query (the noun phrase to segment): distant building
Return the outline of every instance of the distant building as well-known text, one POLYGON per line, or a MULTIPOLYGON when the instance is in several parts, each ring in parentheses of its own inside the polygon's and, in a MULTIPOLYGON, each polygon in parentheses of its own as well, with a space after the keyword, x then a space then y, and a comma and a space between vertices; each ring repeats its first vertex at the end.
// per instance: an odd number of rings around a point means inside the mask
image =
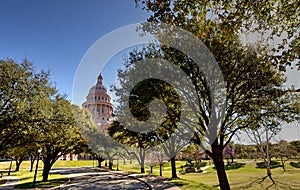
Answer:
POLYGON ((86 97, 86 102, 82 103, 82 107, 87 109, 92 113, 93 117, 93 118, 97 124, 102 130, 106 130, 112 121, 113 119, 112 115, 113 111, 113 106, 110 102, 112 98, 108 95, 106 87, 103 85, 102 81, 103 79, 101 73, 98 77, 97 83, 90 89, 88 94, 86 97))
MULTIPOLYGON (((105 131, 113 120, 112 114, 113 112, 113 105, 110 103, 111 99, 107 92, 107 88, 103 85, 102 81, 103 79, 101 73, 98 77, 96 85, 90 88, 88 95, 86 96, 86 100, 82 105, 83 108, 85 108, 91 112, 94 120, 102 131, 105 132, 105 131)), ((63 160, 83 160, 88 159, 86 160, 92 159, 92 155, 76 154, 69 154, 62 156, 58 159, 63 160)))

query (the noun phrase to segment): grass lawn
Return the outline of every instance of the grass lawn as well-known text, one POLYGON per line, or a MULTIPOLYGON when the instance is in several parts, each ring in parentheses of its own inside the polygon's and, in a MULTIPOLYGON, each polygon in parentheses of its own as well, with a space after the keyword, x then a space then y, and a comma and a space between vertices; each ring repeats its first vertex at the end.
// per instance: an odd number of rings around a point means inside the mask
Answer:
MULTIPOLYGON (((11 176, 14 176, 19 178, 20 180, 20 184, 16 187, 22 189, 31 188, 32 186, 34 171, 32 172, 29 171, 30 167, 30 161, 25 161, 21 164, 19 172, 14 172, 15 167, 15 163, 13 161, 11 176)), ((66 182, 68 179, 58 174, 49 174, 49 181, 47 182, 41 182, 42 180, 42 174, 43 162, 39 160, 39 170, 37 174, 36 187, 41 188, 48 188, 58 186, 66 182)), ((62 161, 58 160, 54 165, 53 168, 71 167, 92 166, 93 166, 93 161, 91 160, 77 161, 62 161)), ((10 163, 11 162, 0 162, 0 171, 3 175, 7 175, 10 163)), ((2 185, 6 181, 2 178, 0 178, 0 185, 2 185)), ((36 165, 35 161, 34 166, 34 170, 36 165)))
POLYGON ((6 182, 7 181, 3 178, 0 178, 0 186, 6 182))
MULTIPOLYGON (((36 183, 36 187, 39 188, 49 188, 53 187, 58 186, 66 182, 67 182, 68 178, 62 176, 57 174, 49 174, 49 178, 48 182, 42 182, 42 171, 38 171, 37 176, 36 183)), ((28 188, 32 188, 32 184, 33 180, 34 172, 31 172, 24 170, 23 171, 15 172, 12 173, 11 176, 15 176, 19 178, 21 180, 19 185, 16 186, 16 188, 24 189, 28 188)))
MULTIPOLYGON (((271 180, 268 178, 263 179, 266 175, 266 169, 256 168, 255 160, 237 160, 238 162, 245 163, 244 166, 238 169, 227 170, 227 175, 232 189, 247 189, 251 190, 262 189, 276 189, 280 190, 291 189, 300 189, 300 169, 295 168, 291 166, 288 161, 285 165, 287 169, 285 173, 281 167, 272 169, 273 180, 274 179, 277 185, 273 185, 271 180)), ((171 181, 182 189, 196 190, 207 189, 217 189, 218 183, 217 175, 215 170, 212 166, 206 170, 206 173, 196 173, 178 174, 179 179, 171 179, 171 181)), ((132 163, 134 164, 119 165, 120 170, 136 172, 141 172, 138 163, 132 163)), ((168 162, 164 164, 163 176, 170 178, 171 176, 171 170, 170 163, 168 162)), ((185 162, 177 161, 176 164, 178 172, 182 170, 180 166, 185 164, 185 162)), ((159 175, 159 167, 155 166, 153 169, 153 175, 159 175)), ((150 173, 150 167, 148 165, 145 169, 146 173, 150 173)))
MULTIPOLYGON (((283 190, 294 189, 300 189, 300 169, 292 167, 287 161, 286 165, 286 171, 285 173, 281 167, 272 169, 272 176, 276 183, 274 186, 269 178, 264 178, 266 175, 266 169, 256 168, 256 164, 254 160, 235 160, 246 165, 238 169, 227 170, 227 175, 232 189, 247 189, 251 190, 262 189, 260 190, 267 189, 283 190)), ((170 179, 170 181, 184 190, 213 190, 219 189, 217 175, 215 170, 212 166, 207 169, 205 173, 194 173, 178 174, 179 179, 170 179)), ((12 175, 21 178, 21 183, 17 188, 30 188, 32 184, 34 172, 29 172, 30 162, 26 160, 21 166, 21 172, 12 172, 12 175)), ((60 175, 49 174, 49 182, 45 183, 40 182, 41 180, 41 171, 38 171, 37 187, 42 188, 47 188, 59 185, 67 181, 67 179, 60 175)), ((67 167, 93 166, 93 161, 57 161, 53 167, 56 168, 67 167)), ((119 165, 119 170, 139 173, 140 169, 139 165, 136 161, 131 164, 127 161, 125 165, 120 160, 119 165)), ((167 178, 171 178, 171 169, 170 162, 165 162, 163 168, 163 176, 167 178)), ((0 162, 0 169, 3 174, 7 175, 7 171, 9 166, 9 162, 0 162)), ((186 163, 182 161, 177 161, 176 164, 177 168, 177 172, 182 171, 181 166, 185 165, 186 163)), ((153 175, 159 175, 159 165, 153 167, 153 175)), ((146 165, 145 169, 146 173, 150 173, 150 167, 146 165)), ((41 170, 43 166, 42 162, 38 162, 41 170)), ((116 162, 114 162, 114 168, 116 171, 116 162)), ((0 178, 0 184, 5 182, 0 178)), ((96 160, 94 164, 96 167, 96 160)), ((12 168, 14 169, 14 163, 12 168)))

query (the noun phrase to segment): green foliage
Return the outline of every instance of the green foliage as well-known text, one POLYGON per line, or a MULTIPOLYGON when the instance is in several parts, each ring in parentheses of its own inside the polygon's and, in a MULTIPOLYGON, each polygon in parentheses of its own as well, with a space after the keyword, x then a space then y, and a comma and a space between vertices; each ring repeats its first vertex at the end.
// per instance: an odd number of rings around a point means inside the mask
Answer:
POLYGON ((300 162, 290 162, 290 164, 291 166, 296 168, 300 168, 300 162))
MULTIPOLYGON (((237 131, 250 127, 257 128, 266 125, 276 126, 270 118, 276 118, 277 120, 292 121, 299 118, 299 103, 293 102, 294 98, 288 94, 283 85, 285 81, 284 73, 287 66, 291 65, 294 60, 299 61, 299 36, 300 14, 299 1, 295 0, 289 1, 276 0, 272 1, 232 1, 210 0, 206 1, 196 0, 176 0, 172 1, 160 0, 134 0, 150 13, 149 21, 153 21, 178 26, 190 32, 205 44, 214 55, 224 76, 226 90, 225 115, 217 121, 221 126, 215 132, 219 138, 211 142, 211 151, 205 151, 213 159, 218 168, 218 176, 223 176, 220 180, 220 189, 230 189, 222 162, 223 158, 222 151, 230 141, 237 131), (254 33, 261 35, 261 40, 252 45, 246 45, 241 39, 241 34, 254 33), (271 46, 277 36, 283 37, 281 41, 276 39, 277 45, 271 46)), ((207 106, 212 104, 210 91, 203 75, 195 65, 191 59, 182 53, 166 46, 166 39, 159 39, 162 45, 160 49, 163 53, 165 59, 181 68, 191 79, 199 95, 199 123, 194 141, 200 145, 203 131, 207 131, 213 113, 220 111, 207 106)), ((156 33, 157 31, 141 27, 148 32, 156 33)), ((152 56, 139 56, 143 59, 152 56)))
POLYGON ((79 108, 78 106, 73 105, 73 108, 76 120, 76 125, 78 130, 80 131, 81 135, 85 142, 88 146, 91 151, 95 156, 100 163, 106 159, 109 159, 110 161, 121 152, 121 148, 119 144, 109 137, 106 132, 102 131, 97 125, 93 119, 92 115, 88 110, 79 108))
POLYGON ((242 167, 244 167, 245 163, 234 162, 226 165, 225 166, 225 170, 229 170, 238 169, 242 167))
POLYGON ((37 101, 40 97, 47 96, 55 92, 55 90, 48 81, 49 73, 44 71, 36 72, 32 63, 25 59, 20 64, 11 59, 0 60, 0 95, 1 99, 0 104, 0 131, 1 135, 0 140, 0 149, 3 153, 9 147, 23 144, 33 138, 24 138, 24 136, 28 136, 34 126, 33 123, 37 122, 41 118, 36 118, 35 115, 38 112, 37 101))
MULTIPOLYGON (((270 163, 270 167, 271 169, 279 167, 281 167, 281 166, 280 162, 272 160, 270 163)), ((257 162, 256 165, 257 168, 266 168, 265 162, 257 162)))
POLYGON ((39 146, 42 150, 41 156, 44 163, 43 176, 43 180, 45 183, 48 179, 48 175, 51 168, 60 156, 65 155, 69 153, 74 153, 80 147, 85 145, 77 128, 71 103, 62 96, 61 95, 57 95, 52 98, 47 98, 43 99, 44 106, 42 110, 43 118, 43 122, 37 123, 36 138, 38 141, 39 146))

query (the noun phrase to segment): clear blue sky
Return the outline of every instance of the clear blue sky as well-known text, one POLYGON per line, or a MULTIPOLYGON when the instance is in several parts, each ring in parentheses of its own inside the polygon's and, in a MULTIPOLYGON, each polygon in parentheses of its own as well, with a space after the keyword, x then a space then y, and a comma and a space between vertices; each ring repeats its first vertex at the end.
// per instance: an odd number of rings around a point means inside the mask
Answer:
POLYGON ((0 58, 13 58, 18 61, 26 57, 30 60, 40 69, 50 69, 52 74, 52 79, 61 93, 66 93, 71 100, 73 80, 78 64, 85 53, 93 43, 104 35, 120 27, 130 24, 145 21, 147 17, 147 13, 138 8, 135 8, 135 4, 133 0, 0 0, 0 58))

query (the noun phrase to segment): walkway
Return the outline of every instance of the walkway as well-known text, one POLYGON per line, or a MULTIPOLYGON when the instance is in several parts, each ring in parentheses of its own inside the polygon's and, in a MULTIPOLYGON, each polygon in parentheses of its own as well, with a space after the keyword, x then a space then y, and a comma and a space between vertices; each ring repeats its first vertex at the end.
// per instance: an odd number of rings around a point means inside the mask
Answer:
POLYGON ((155 176, 138 174, 134 174, 126 172, 114 171, 105 170, 94 168, 88 168, 84 167, 82 168, 78 168, 60 169, 52 170, 51 173, 57 173, 69 178, 69 182, 59 187, 52 189, 58 189, 69 190, 74 189, 81 190, 95 190, 93 189, 107 190, 128 189, 126 190, 150 189, 161 190, 165 189, 172 190, 180 190, 179 188, 175 187, 175 185, 169 182, 165 182, 163 178, 155 176))
POLYGON ((19 179, 13 176, 3 176, 4 179, 6 179, 6 183, 4 183, 4 184, 0 186, 0 190, 14 189, 15 186, 19 184, 19 179))

